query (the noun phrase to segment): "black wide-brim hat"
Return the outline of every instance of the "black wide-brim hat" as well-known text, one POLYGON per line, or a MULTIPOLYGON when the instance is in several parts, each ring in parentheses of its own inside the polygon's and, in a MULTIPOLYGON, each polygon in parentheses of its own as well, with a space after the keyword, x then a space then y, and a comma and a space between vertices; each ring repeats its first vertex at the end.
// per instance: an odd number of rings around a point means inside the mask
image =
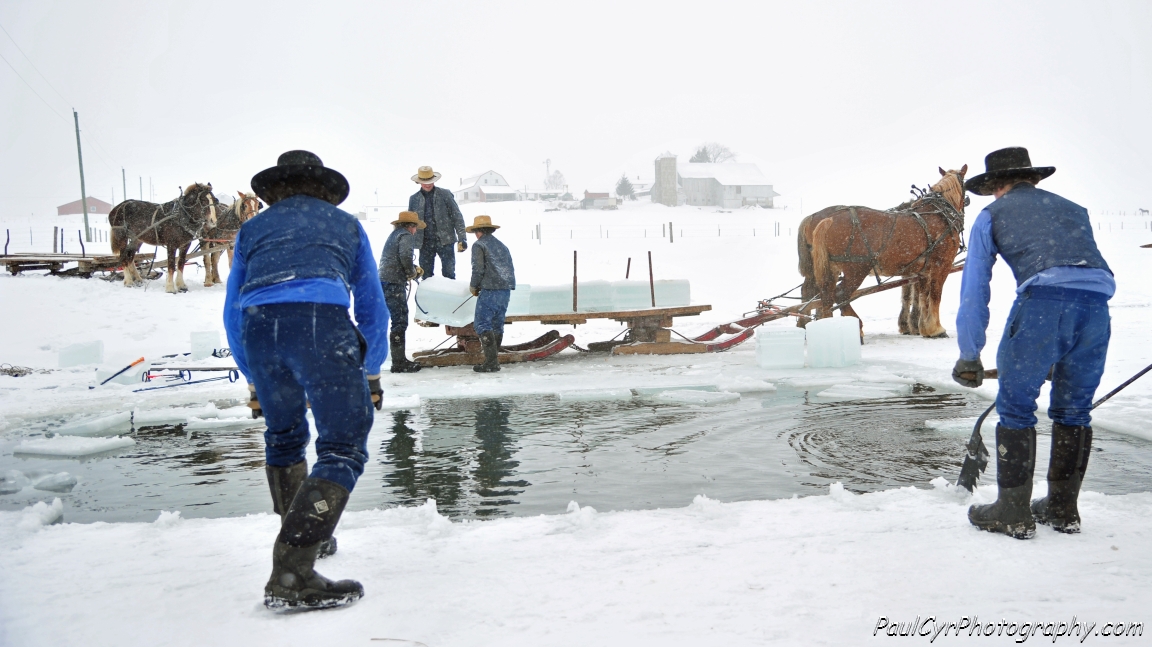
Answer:
POLYGON ((987 155, 985 159, 986 171, 969 179, 965 183, 965 187, 968 191, 978 195, 988 195, 992 193, 989 186, 992 181, 1015 177, 1038 176, 1042 179, 1049 177, 1056 171, 1055 167, 1033 167, 1027 149, 1022 147, 1010 147, 995 151, 987 155))
POLYGON ((276 166, 266 169, 252 177, 251 186, 254 192, 269 205, 294 195, 303 194, 324 200, 334 205, 338 205, 346 199, 350 191, 347 179, 340 173, 324 166, 319 157, 309 151, 295 150, 286 152, 279 156, 276 166))

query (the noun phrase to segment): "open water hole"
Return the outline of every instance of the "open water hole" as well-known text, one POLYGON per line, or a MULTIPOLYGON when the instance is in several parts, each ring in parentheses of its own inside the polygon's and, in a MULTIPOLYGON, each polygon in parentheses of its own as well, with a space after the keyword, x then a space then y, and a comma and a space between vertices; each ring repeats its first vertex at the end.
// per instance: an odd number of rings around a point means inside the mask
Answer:
MULTIPOLYGON (((378 413, 369 440, 370 459, 348 506, 352 510, 419 504, 433 497, 442 513, 457 519, 562 513, 570 500, 602 511, 686 506, 697 493, 726 502, 823 494, 834 481, 857 493, 906 486, 926 487, 934 477, 956 480, 971 424, 926 423, 978 416, 988 402, 916 385, 908 396, 824 403, 805 390, 782 387, 775 393, 745 394, 739 401, 709 407, 657 403, 650 399, 572 402, 550 395, 425 401, 419 409, 378 413)), ((60 495, 67 521, 153 521, 160 510, 178 510, 186 517, 222 517, 272 511, 264 473, 262 425, 257 420, 248 426, 189 432, 180 425, 136 428, 136 446, 87 460, 28 457, 12 454, 19 435, 0 439, 0 476, 13 469, 28 473, 70 472, 80 480, 71 493, 57 494, 28 489, 0 496, 0 509, 13 510, 60 495)), ((1084 488, 1107 493, 1146 492, 1152 485, 1152 443, 1098 429, 1084 488)), ((1047 441, 1041 438, 1036 475, 1042 478, 1047 465, 1047 441)), ((985 441, 993 443, 994 425, 984 425, 985 441)), ((995 483, 992 467, 982 482, 995 483)))

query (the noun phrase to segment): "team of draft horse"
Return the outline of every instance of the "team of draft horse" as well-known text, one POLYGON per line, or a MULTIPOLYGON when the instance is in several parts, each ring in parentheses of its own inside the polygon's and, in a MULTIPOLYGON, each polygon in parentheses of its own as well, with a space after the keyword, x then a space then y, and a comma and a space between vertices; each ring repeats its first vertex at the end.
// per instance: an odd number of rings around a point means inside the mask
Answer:
MULTIPOLYGON (((885 211, 859 206, 832 206, 803 218, 798 231, 799 270, 804 279, 801 289, 801 300, 806 314, 815 306, 818 318, 830 317, 838 306, 844 315, 858 317, 849 302, 851 296, 870 275, 880 284, 882 277, 903 277, 913 279, 902 286, 902 306, 899 318, 899 329, 902 334, 918 334, 925 337, 947 337, 946 329, 940 324, 939 307, 944 284, 962 247, 965 207, 968 203, 964 189, 964 177, 968 168, 966 164, 959 170, 938 170, 942 178, 911 201, 885 211)), ((798 324, 803 325, 809 317, 800 317, 798 324)))
POLYGON ((230 245, 243 223, 258 213, 263 206, 255 195, 238 192, 239 198, 229 206, 220 205, 212 191, 211 184, 194 183, 182 191, 175 200, 160 204, 139 200, 126 200, 115 206, 108 216, 111 227, 111 247, 123 266, 125 287, 141 284, 144 280, 136 266, 135 256, 143 243, 166 248, 167 260, 166 291, 170 293, 187 292, 183 272, 192 240, 199 241, 200 247, 206 250, 213 246, 220 249, 205 254, 205 288, 221 282, 218 271, 218 261, 223 248, 227 247, 230 264, 233 257, 230 245))

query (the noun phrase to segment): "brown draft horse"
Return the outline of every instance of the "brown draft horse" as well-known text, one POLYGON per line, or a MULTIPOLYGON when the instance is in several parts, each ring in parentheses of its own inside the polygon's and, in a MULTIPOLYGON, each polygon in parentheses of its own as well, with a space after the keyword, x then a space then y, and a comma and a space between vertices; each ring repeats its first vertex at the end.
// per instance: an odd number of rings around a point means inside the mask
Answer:
MULTIPOLYGON (((199 242, 201 249, 207 249, 211 246, 234 241, 242 224, 258 213, 263 206, 255 194, 247 194, 243 192, 238 192, 239 199, 235 201, 227 208, 221 209, 217 217, 217 227, 206 229, 199 242)), ((205 254, 205 278, 204 287, 211 287, 222 282, 218 270, 218 262, 222 252, 218 251, 205 254)), ((229 267, 230 269, 233 257, 233 250, 230 246, 227 250, 229 267)))
MULTIPOLYGON (((925 337, 948 337, 939 320, 939 306, 943 287, 960 247, 964 225, 964 177, 968 169, 965 164, 960 170, 940 171, 942 177, 929 191, 914 201, 886 211, 856 206, 830 208, 809 216, 813 223, 809 240, 811 273, 805 274, 806 284, 811 280, 820 296, 819 318, 831 317, 835 305, 848 299, 869 275, 911 277, 918 279, 904 286, 900 319, 901 334, 919 334, 925 337)), ((858 317, 849 304, 841 308, 844 315, 858 317)), ((801 272, 805 270, 805 257, 801 253, 801 272)), ((800 244, 804 248, 804 229, 802 225, 800 244)))
POLYGON ((166 293, 187 292, 183 277, 183 271, 190 242, 200 237, 204 229, 216 226, 216 201, 210 184, 195 183, 190 186, 175 200, 162 204, 136 200, 127 200, 114 207, 108 217, 111 228, 111 245, 113 253, 119 254, 124 271, 124 283, 127 288, 142 283, 143 279, 135 265, 135 256, 142 243, 166 248, 168 271, 166 279, 166 293))

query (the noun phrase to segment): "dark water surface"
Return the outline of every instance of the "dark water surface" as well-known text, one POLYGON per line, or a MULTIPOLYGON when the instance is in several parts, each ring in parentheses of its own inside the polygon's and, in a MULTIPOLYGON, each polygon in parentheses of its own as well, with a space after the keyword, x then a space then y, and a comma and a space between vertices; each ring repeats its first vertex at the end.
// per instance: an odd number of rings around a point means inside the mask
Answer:
MULTIPOLYGON (((686 506, 699 493, 724 502, 822 494, 837 480, 851 491, 864 492, 910 485, 924 488, 935 477, 956 478, 970 429, 957 425, 941 430, 924 421, 974 417, 988 404, 982 400, 917 386, 909 396, 827 403, 809 400, 809 391, 783 388, 773 394, 746 394, 739 402, 708 407, 668 405, 637 397, 629 401, 571 402, 549 395, 476 400, 430 400, 417 410, 379 413, 368 442, 371 457, 348 506, 353 510, 420 503, 434 497, 442 513, 459 519, 561 513, 572 499, 602 511, 686 506)), ((181 425, 137 428, 135 447, 88 460, 21 457, 11 453, 18 437, 0 438, 0 472, 69 472, 80 480, 70 494, 55 494, 28 489, 0 497, 0 509, 15 510, 38 500, 64 499, 66 521, 152 521, 161 510, 180 510, 185 517, 220 517, 272 511, 264 475, 262 427, 256 421, 248 427, 186 432, 181 425)), ((1152 490, 1152 443, 1098 430, 1085 488, 1110 494, 1152 490)), ((1038 458, 1038 476, 1047 468, 1047 454, 1044 450, 1038 458)), ((991 443, 994 426, 983 430, 991 443)))

